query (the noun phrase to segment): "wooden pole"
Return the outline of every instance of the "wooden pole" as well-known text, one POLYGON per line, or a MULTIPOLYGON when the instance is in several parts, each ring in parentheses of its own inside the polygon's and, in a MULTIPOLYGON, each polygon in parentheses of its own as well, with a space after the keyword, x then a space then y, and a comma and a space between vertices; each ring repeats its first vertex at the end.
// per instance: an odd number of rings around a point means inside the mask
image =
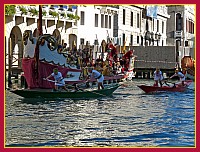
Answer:
MULTIPOLYGON (((36 83, 39 87, 39 79, 38 81, 39 77, 37 76, 39 76, 38 67, 39 69, 38 65, 39 67, 38 63, 39 65, 39 45, 40 45, 37 41, 35 49, 35 77, 36 83)), ((42 5, 39 5, 39 14, 38 25, 37 23, 38 27, 39 36, 42 36, 43 35, 42 28, 42 5)))
POLYGON ((41 36, 43 34, 42 29, 42 5, 39 5, 39 19, 38 26, 39 36, 41 36))
POLYGON ((8 50, 9 63, 7 64, 9 64, 8 67, 8 88, 12 88, 11 74, 12 62, 12 40, 10 37, 9 40, 10 44, 8 50))

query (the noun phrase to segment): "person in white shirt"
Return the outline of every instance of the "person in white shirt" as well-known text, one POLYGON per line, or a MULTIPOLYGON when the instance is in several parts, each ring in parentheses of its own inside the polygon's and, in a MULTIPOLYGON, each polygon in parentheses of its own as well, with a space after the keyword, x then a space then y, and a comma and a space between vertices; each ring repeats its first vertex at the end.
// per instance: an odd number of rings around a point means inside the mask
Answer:
POLYGON ((93 78, 97 79, 98 85, 98 90, 100 90, 100 88, 104 89, 103 83, 104 79, 104 76, 99 72, 95 70, 94 71, 91 67, 87 69, 89 70, 87 71, 91 74, 87 77, 88 80, 89 76, 91 78, 95 77, 93 78))
POLYGON ((175 74, 170 77, 170 79, 176 76, 178 76, 180 80, 180 81, 184 87, 185 75, 182 73, 178 71, 180 70, 176 69, 175 72, 175 74))
POLYGON ((54 72, 47 77, 46 76, 47 81, 50 77, 54 77, 55 81, 55 85, 54 89, 57 91, 59 87, 60 87, 65 90, 68 91, 65 85, 65 82, 62 76, 61 72, 58 71, 58 68, 54 68, 53 71, 54 72))
POLYGON ((155 68, 157 69, 155 70, 153 76, 154 74, 154 82, 155 80, 154 86, 158 86, 158 81, 160 83, 160 87, 162 87, 162 83, 163 77, 162 73, 159 68, 155 68))

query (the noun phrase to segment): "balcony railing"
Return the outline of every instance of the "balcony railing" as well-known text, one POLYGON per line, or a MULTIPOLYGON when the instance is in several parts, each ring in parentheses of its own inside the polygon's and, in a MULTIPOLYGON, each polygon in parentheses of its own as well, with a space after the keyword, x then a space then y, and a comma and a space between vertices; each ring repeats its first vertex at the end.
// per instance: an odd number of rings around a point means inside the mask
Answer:
POLYGON ((182 36, 182 31, 174 31, 174 38, 181 38, 182 36))

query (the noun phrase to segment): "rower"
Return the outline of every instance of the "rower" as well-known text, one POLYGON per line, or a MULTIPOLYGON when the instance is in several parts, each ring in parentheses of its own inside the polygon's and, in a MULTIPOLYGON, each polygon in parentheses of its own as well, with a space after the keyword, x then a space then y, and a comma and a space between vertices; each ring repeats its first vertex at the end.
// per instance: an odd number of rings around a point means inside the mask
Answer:
POLYGON ((185 78, 185 75, 182 73, 178 71, 180 70, 176 69, 175 70, 175 74, 170 77, 170 79, 176 76, 178 76, 180 80, 180 81, 184 87, 185 83, 184 85, 185 78))
POLYGON ((89 66, 88 71, 90 74, 91 75, 88 75, 87 79, 90 78, 90 80, 93 76, 96 80, 97 78, 98 86, 98 90, 100 90, 100 88, 104 89, 103 83, 104 79, 104 76, 99 72, 95 70, 94 70, 90 67, 89 66))
POLYGON ((154 82, 155 80, 154 86, 158 86, 158 81, 160 83, 160 87, 162 87, 162 82, 161 81, 163 80, 163 76, 162 73, 159 68, 156 68, 155 72, 154 70, 154 82))
POLYGON ((54 87, 55 91, 58 91, 59 86, 60 87, 65 90, 68 91, 65 85, 65 82, 62 76, 61 72, 58 71, 58 68, 54 68, 53 71, 54 72, 47 77, 46 78, 47 81, 50 77, 54 77, 55 81, 55 86, 54 87))

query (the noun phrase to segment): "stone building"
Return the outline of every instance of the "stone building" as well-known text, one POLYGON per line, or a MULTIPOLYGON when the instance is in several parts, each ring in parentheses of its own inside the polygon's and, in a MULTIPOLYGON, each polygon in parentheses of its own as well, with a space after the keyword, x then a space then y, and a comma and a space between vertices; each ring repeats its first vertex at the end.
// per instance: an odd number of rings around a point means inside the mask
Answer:
POLYGON ((170 46, 176 46, 177 58, 177 62, 181 63, 180 62, 182 57, 183 58, 185 56, 190 56, 193 58, 195 58, 195 20, 196 22, 195 15, 195 5, 172 5, 168 6, 168 13, 170 16, 167 23, 167 44, 170 46))
MULTIPOLYGON (((78 5, 74 6, 70 5, 43 5, 42 8, 43 13, 42 26, 43 34, 51 34, 55 36, 59 44, 67 43, 67 46, 71 48, 75 45, 79 48, 87 44, 96 45, 96 51, 99 51, 102 40, 106 40, 107 42, 111 39, 114 44, 120 45, 122 50, 124 45, 128 49, 136 47, 145 46, 142 50, 145 51, 138 53, 142 56, 145 56, 145 52, 148 50, 156 50, 149 47, 164 46, 169 46, 171 47, 165 50, 174 49, 170 46, 177 46, 175 49, 176 53, 169 57, 172 58, 176 58, 176 62, 179 62, 182 57, 186 54, 190 55, 194 57, 195 21, 195 10, 194 6, 186 5, 173 6, 159 5, 78 5)), ((13 75, 21 73, 21 59, 23 56, 23 34, 26 29, 32 31, 33 36, 38 36, 38 14, 33 14, 39 10, 38 5, 26 5, 22 6, 16 5, 16 13, 13 15, 5 15, 5 45, 6 69, 11 69, 13 75)), ((157 60, 152 52, 150 57, 153 62, 157 60)), ((153 69, 156 65, 152 65, 153 69)))

